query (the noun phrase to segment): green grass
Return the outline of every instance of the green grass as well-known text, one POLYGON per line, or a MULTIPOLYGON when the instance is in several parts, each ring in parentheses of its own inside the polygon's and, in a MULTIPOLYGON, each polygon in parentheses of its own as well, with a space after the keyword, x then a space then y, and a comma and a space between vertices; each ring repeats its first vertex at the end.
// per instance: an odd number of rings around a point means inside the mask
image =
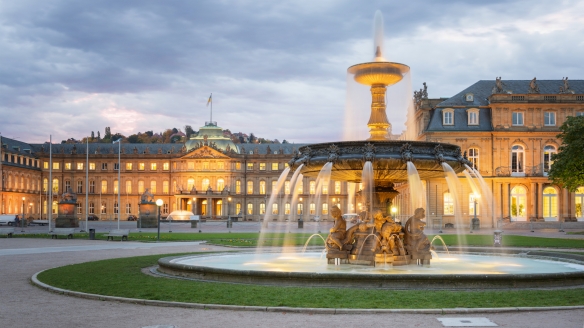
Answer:
MULTIPOLYGON (((584 248, 584 240, 555 238, 548 238, 525 236, 507 235, 503 235, 502 246, 511 247, 531 247, 554 248, 584 248)), ((461 236, 453 235, 440 235, 448 246, 462 245, 463 246, 493 246, 493 236, 487 235, 466 234, 461 236)), ((432 244, 439 247, 442 243, 437 240, 432 244)), ((431 241, 434 236, 430 234, 429 238, 431 241)))
POLYGON ((152 255, 130 258, 114 259, 78 264, 47 270, 38 276, 39 280, 55 287, 95 294, 154 300, 197 303, 257 306, 279 306, 329 308, 443 308, 464 307, 469 308, 486 307, 565 306, 584 305, 583 289, 499 291, 439 291, 417 290, 400 291, 368 289, 280 287, 201 282, 154 277, 141 273, 141 268, 154 265, 159 258, 172 255, 152 255))
POLYGON ((578 231, 574 232, 568 232, 565 234, 572 235, 584 235, 584 231, 578 231))

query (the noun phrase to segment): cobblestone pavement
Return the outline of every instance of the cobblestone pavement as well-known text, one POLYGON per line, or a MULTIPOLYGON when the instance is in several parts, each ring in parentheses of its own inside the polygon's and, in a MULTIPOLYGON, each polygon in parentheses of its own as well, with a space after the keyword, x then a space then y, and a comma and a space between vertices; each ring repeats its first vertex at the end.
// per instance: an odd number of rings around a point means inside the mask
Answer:
MULTIPOLYGON (((217 251, 225 248, 197 243, 160 243, 112 242, 75 239, 71 240, 59 239, 0 238, 0 271, 2 279, 0 286, 0 327, 141 327, 157 325, 166 325, 180 327, 326 327, 334 326, 351 327, 379 326, 424 327, 443 327, 438 318, 470 318, 485 317, 499 326, 508 327, 584 327, 584 310, 567 310, 508 313, 473 313, 456 315, 416 314, 369 314, 335 315, 308 313, 270 312, 254 312, 223 310, 203 310, 160 307, 90 300, 54 294, 33 286, 29 278, 38 271, 68 264, 112 258, 194 251, 217 251)), ((181 227, 173 225, 173 231, 192 231, 190 226, 181 227)), ((107 223, 101 222, 94 227, 99 231, 108 229, 107 223)), ((47 231, 47 227, 24 228, 29 232, 34 229, 40 232, 47 231)), ((240 231, 235 224, 233 230, 240 231)), ((326 226, 322 224, 316 230, 326 226)), ((223 227, 217 229, 227 230, 223 227)))

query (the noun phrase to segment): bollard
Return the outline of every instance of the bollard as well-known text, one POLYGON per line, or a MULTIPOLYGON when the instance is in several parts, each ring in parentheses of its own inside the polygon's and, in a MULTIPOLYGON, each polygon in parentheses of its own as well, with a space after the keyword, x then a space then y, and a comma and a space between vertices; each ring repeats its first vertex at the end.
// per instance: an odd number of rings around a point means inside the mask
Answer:
POLYGON ((298 221, 298 229, 303 229, 303 224, 304 222, 301 217, 298 221))
POLYGON ((95 229, 88 229, 89 233, 89 240, 95 240, 95 229))
POLYGON ((232 222, 230 218, 228 218, 227 223, 227 228, 232 228, 232 222))

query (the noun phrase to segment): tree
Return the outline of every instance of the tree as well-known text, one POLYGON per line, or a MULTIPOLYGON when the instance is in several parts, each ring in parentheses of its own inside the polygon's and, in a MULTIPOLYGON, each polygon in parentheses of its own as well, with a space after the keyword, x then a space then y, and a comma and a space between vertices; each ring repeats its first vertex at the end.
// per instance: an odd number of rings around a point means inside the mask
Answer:
POLYGON ((569 117, 560 128, 561 132, 557 137, 562 140, 562 144, 559 149, 557 154, 552 155, 553 164, 550 169, 548 175, 552 182, 562 186, 573 192, 579 187, 584 186, 584 137, 584 116, 579 116, 575 117, 569 117))
POLYGON ((100 131, 97 132, 97 136, 98 142, 101 138, 100 137, 100 131))
POLYGON ((95 137, 94 131, 91 131, 91 139, 92 141, 96 138, 95 137))
POLYGON ((192 125, 185 125, 184 128, 187 139, 188 138, 195 133, 191 126, 192 125))
POLYGON ((252 133, 250 133, 249 139, 249 143, 255 143, 256 139, 255 135, 252 133))

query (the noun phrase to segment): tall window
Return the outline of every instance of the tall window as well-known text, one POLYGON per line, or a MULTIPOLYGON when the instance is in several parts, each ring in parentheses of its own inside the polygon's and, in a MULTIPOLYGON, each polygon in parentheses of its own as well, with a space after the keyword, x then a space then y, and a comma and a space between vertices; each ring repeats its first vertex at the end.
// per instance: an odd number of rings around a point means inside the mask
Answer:
POLYGON ((126 165, 126 169, 127 171, 131 171, 133 167, 133 163, 129 162, 127 162, 126 165))
POLYGON ((309 208, 310 215, 315 215, 316 213, 316 207, 315 203, 310 203, 309 208))
POLYGON ((131 214, 131 203, 126 203, 126 209, 125 213, 127 214, 131 214))
POLYGON ((479 123, 479 113, 476 109, 472 109, 468 111, 468 125, 478 125, 479 123))
POLYGON ((169 163, 170 162, 164 162, 163 165, 163 171, 168 171, 170 166, 169 163))
POLYGON ((279 166, 277 162, 273 163, 271 163, 271 170, 273 171, 277 171, 279 168, 279 166))
POLYGON ((322 215, 328 215, 328 205, 327 203, 323 203, 322 206, 322 215))
POLYGON ((259 170, 261 171, 265 171, 266 169, 266 163, 259 163, 259 170))
POLYGON ((96 181, 92 180, 88 183, 90 183, 89 188, 89 193, 93 193, 91 194, 95 193, 95 182, 96 181))
POLYGON ((242 211, 241 213, 241 203, 237 203, 236 206, 236 213, 237 215, 241 215, 242 211))
POLYGON ((241 194, 241 182, 240 180, 236 180, 235 190, 236 194, 241 194))
POLYGON ((263 180, 262 179, 259 183, 259 193, 262 194, 266 194, 266 182, 263 180))
POLYGON ((546 187, 543 191, 543 215, 545 219, 549 219, 556 220, 558 219, 558 197, 556 189, 552 187, 546 187))
POLYGON ((248 203, 247 208, 247 214, 249 215, 253 214, 253 205, 252 203, 248 203))
POLYGON ((101 193, 107 193, 107 180, 102 180, 101 183, 101 193))
MULTIPOLYGON (((71 184, 70 180, 65 180, 65 191, 69 190, 70 187, 71 189, 71 184)), ((23 186, 23 178, 21 178, 21 189, 23 186)))
POLYGON ((575 214, 579 221, 581 221, 584 217, 583 213, 584 213, 583 209, 584 199, 584 187, 578 187, 575 193, 575 214))
POLYGON ((445 192, 443 196, 444 210, 444 215, 454 215, 454 201, 451 193, 449 192, 445 192))
POLYGON ((78 203, 76 204, 77 206, 77 214, 82 214, 82 210, 83 208, 81 204, 82 203, 78 203))
POLYGON ((289 215, 290 213, 290 203, 288 202, 286 203, 285 204, 285 209, 284 213, 285 215, 289 215))
POLYGON ((129 179, 128 181, 127 179, 125 188, 126 194, 131 194, 132 192, 132 183, 129 179))
POLYGON ((152 180, 150 184, 150 191, 152 194, 156 194, 157 190, 157 188, 156 190, 157 185, 155 180, 152 180))
POLYGON ((54 180, 53 178, 52 188, 52 192, 54 193, 58 193, 59 191, 59 180, 55 178, 54 180))
POLYGON ((512 220, 525 221, 526 219, 526 188, 522 186, 515 186, 511 191, 511 214, 512 220))
POLYGON ((217 181, 217 190, 222 192, 225 187, 224 179, 220 178, 217 181))
POLYGON ((477 170, 478 170, 479 156, 479 149, 477 148, 469 148, 468 153, 468 159, 471 163, 471 167, 477 170))
POLYGON ((157 163, 151 163, 151 169, 152 171, 156 171, 157 169, 157 163))
POLYGON ((115 201, 114 204, 114 214, 118 214, 119 209, 119 205, 117 201, 115 201))
POLYGON ((194 178, 190 178, 188 179, 187 180, 187 190, 190 191, 193 189, 195 182, 194 178))
POLYGON ((145 187, 144 182, 143 180, 139 180, 138 183, 138 190, 139 194, 143 194, 145 191, 145 187))
POLYGON ((89 202, 89 214, 95 214, 95 206, 94 202, 89 202))
POLYGON ((77 193, 79 194, 83 193, 83 184, 82 180, 78 180, 77 183, 77 193))
POLYGON ((203 180, 202 178, 202 189, 203 191, 207 191, 210 185, 210 180, 208 178, 204 178, 203 180))
POLYGON ((259 214, 261 214, 261 215, 265 214, 266 206, 266 205, 263 201, 261 204, 260 202, 260 207, 259 214))
POLYGON ((303 192, 303 182, 299 176, 299 178, 297 182, 296 181, 297 190, 297 194, 302 194, 303 192))
POLYGON ((115 171, 119 170, 119 163, 114 163, 114 170, 117 170, 115 171))
POLYGON ((297 206, 297 215, 302 215, 303 213, 303 205, 302 203, 298 203, 297 206))
POLYGON ((248 180, 247 183, 247 194, 253 194, 253 182, 252 180, 248 180))
POLYGON ((45 178, 43 180, 43 190, 41 191, 46 192, 47 192, 48 188, 48 180, 49 179, 45 178))
POLYGON ((556 124, 556 119, 555 112, 545 112, 544 115, 544 125, 547 126, 555 126, 556 124))
POLYGON ((514 173, 524 173, 524 149, 521 145, 516 145, 512 147, 511 166, 511 172, 514 173))
POLYGON ((277 203, 273 203, 272 206, 272 215, 278 215, 278 205, 277 203))
POLYGON ((339 181, 335 181, 334 185, 335 187, 335 194, 341 194, 341 182, 339 181))
POLYGON ((552 155, 556 153, 557 152, 555 147, 551 145, 546 145, 544 148, 543 168, 544 173, 548 173, 553 163, 552 159, 552 155))
POLYGON ((517 126, 523 126, 524 122, 523 117, 523 112, 513 112, 512 115, 512 125, 517 126))
POLYGON ((237 170, 241 170, 241 164, 240 162, 236 162, 235 165, 235 169, 237 170))
POLYGON ((163 183, 163 194, 169 194, 169 182, 168 180, 164 180, 163 183))
POLYGON ((119 188, 119 184, 118 180, 114 180, 114 193, 116 193, 117 194, 119 189, 117 188, 119 188))
MULTIPOLYGON (((469 196, 469 215, 474 215, 475 213, 475 199, 476 195, 473 193, 472 192, 469 196)), ((477 202, 476 213, 477 217, 480 213, 480 206, 478 201, 481 199, 477 198, 476 197, 477 202)))
POLYGON ((328 181, 324 181, 324 182, 322 186, 322 194, 328 194, 328 181))
POLYGON ((309 184, 309 193, 312 195, 314 195, 316 190, 316 182, 314 181, 310 181, 309 184))
POLYGON ((290 194, 290 181, 288 180, 287 182, 286 180, 284 184, 285 194, 288 195, 290 194))
POLYGON ((271 193, 273 194, 277 192, 276 188, 277 186, 277 181, 275 180, 274 179, 271 183, 271 193))
POLYGON ((103 214, 106 214, 107 208, 106 203, 104 200, 101 205, 101 212, 99 213, 103 214))

